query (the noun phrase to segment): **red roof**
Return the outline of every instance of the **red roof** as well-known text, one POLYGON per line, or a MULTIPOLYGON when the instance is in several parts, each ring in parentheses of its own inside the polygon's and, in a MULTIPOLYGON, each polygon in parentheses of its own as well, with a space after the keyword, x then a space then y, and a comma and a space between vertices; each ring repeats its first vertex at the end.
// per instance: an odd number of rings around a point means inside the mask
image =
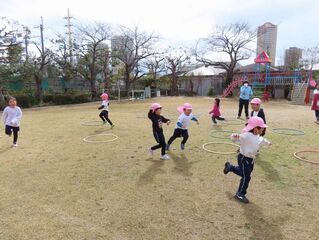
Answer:
POLYGON ((254 63, 270 63, 272 62, 268 55, 264 50, 263 52, 262 52, 258 55, 254 61, 256 62, 254 63))

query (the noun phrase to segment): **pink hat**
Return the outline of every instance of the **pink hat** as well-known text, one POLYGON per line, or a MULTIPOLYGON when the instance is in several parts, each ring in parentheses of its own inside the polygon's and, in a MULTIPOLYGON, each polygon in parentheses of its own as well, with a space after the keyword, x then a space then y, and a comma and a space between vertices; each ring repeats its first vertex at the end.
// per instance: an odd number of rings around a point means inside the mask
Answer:
POLYGON ((101 97, 101 99, 106 101, 110 98, 109 97, 107 93, 103 93, 100 97, 101 97))
POLYGON ((248 132, 255 128, 256 127, 266 128, 269 127, 265 124, 263 119, 259 117, 255 116, 252 117, 248 119, 248 123, 246 127, 242 130, 243 133, 248 132))
POLYGON ((314 80, 310 80, 309 84, 310 86, 315 87, 316 86, 316 82, 314 80))
POLYGON ((152 105, 151 103, 150 110, 152 110, 152 112, 154 112, 158 109, 163 107, 158 103, 153 103, 152 105))
POLYGON ((258 98, 253 98, 250 103, 252 104, 256 104, 259 105, 263 102, 258 98))
POLYGON ((184 103, 183 105, 177 108, 177 111, 181 113, 183 113, 185 109, 192 109, 192 105, 189 103, 184 103))

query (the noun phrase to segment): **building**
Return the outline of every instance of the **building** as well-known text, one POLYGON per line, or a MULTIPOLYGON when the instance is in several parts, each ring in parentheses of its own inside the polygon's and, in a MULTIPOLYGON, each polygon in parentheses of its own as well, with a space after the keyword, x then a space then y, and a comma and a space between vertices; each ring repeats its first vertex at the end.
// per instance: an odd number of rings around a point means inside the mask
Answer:
POLYGON ((286 68, 289 68, 294 69, 299 67, 300 65, 300 61, 302 58, 302 52, 303 50, 299 48, 295 47, 290 47, 290 48, 285 50, 285 60, 284 64, 286 68))
POLYGON ((276 54, 277 34, 277 25, 275 25, 269 22, 267 22, 261 26, 258 27, 257 36, 257 47, 256 56, 258 56, 261 52, 265 51, 273 61, 273 65, 275 65, 276 54))
POLYGON ((134 50, 134 40, 131 38, 127 36, 123 36, 119 35, 120 36, 116 36, 112 37, 111 42, 111 57, 112 55, 111 61, 112 59, 113 74, 118 74, 121 68, 125 67, 124 66, 123 62, 119 59, 126 59, 127 62, 128 57, 133 56, 134 50))
POLYGON ((204 66, 200 66, 197 68, 182 74, 179 76, 180 88, 187 95, 207 96, 210 91, 212 91, 214 95, 221 95, 225 86, 225 80, 222 74, 226 71, 217 67, 210 66, 206 67, 204 66))

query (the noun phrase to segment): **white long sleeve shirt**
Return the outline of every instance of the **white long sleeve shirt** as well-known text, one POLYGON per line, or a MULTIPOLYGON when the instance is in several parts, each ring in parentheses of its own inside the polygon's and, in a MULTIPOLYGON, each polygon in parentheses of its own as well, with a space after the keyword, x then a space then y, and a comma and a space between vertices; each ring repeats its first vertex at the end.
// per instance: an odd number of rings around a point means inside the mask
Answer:
POLYGON ((197 121, 197 118, 192 114, 191 114, 187 116, 186 114, 182 113, 179 117, 177 122, 176 124, 176 128, 183 129, 188 129, 190 124, 190 120, 197 121))
POLYGON ((247 133, 237 134, 232 134, 231 136, 231 140, 240 145, 240 153, 245 156, 249 158, 255 158, 260 148, 260 146, 265 145, 270 145, 270 142, 266 139, 258 135, 254 135, 254 134, 250 132, 245 132, 247 133))
POLYGON ((4 125, 6 125, 14 127, 19 127, 20 125, 20 121, 22 116, 22 112, 20 108, 21 107, 15 107, 13 108, 8 106, 8 107, 5 108, 3 112, 2 117, 4 125))
POLYGON ((103 110, 109 111, 109 101, 104 101, 106 100, 102 101, 102 104, 101 104, 103 107, 102 111, 103 110))

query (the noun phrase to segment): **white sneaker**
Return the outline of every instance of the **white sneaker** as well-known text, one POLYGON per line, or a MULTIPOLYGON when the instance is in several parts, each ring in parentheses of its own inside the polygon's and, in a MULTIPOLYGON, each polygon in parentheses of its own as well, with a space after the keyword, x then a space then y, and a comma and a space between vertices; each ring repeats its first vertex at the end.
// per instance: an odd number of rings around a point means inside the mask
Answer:
POLYGON ((169 160, 170 158, 166 153, 165 155, 161 155, 160 159, 163 160, 169 160))
POLYGON ((151 156, 152 158, 154 154, 154 152, 151 148, 147 150, 148 152, 151 156))
POLYGON ((11 146, 13 147, 17 147, 19 145, 16 143, 11 146))

